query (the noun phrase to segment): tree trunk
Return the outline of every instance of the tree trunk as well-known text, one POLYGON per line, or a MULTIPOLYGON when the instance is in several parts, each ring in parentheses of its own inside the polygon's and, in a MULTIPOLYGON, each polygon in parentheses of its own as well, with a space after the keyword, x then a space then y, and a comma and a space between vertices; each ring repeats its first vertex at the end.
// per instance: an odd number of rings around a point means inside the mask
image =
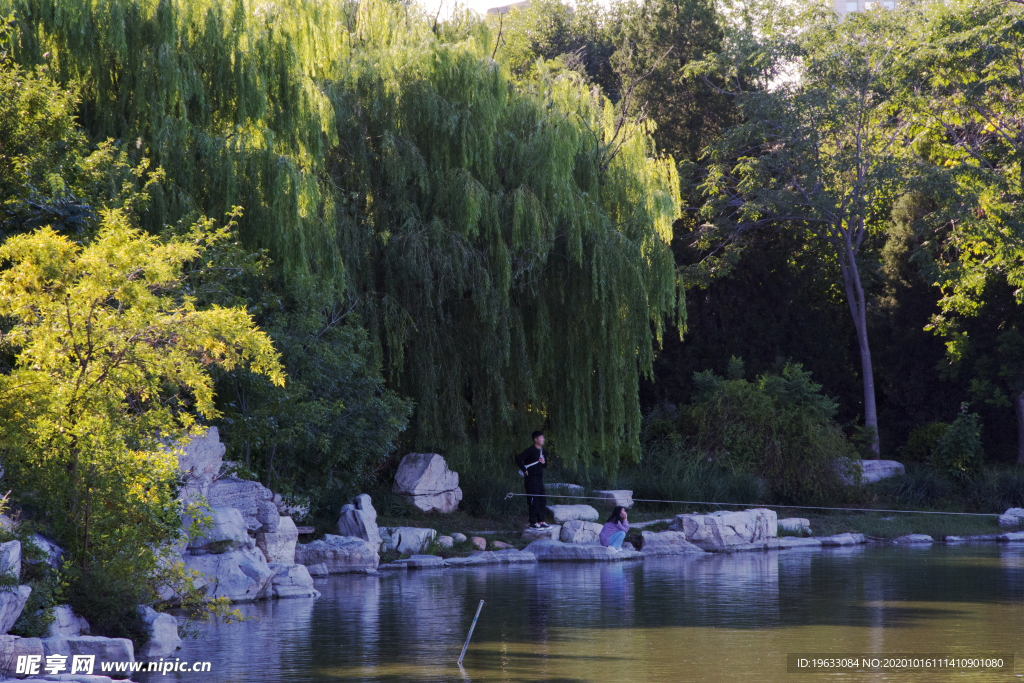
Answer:
POLYGON ((1024 392, 1015 395, 1013 400, 1014 404, 1017 422, 1018 441, 1017 452, 1017 464, 1024 464, 1024 392))

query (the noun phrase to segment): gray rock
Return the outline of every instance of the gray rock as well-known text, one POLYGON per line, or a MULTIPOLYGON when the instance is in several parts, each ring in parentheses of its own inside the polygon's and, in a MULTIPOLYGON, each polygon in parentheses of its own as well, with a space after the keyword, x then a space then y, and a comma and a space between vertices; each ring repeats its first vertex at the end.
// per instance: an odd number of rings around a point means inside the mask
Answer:
POLYGON ((540 540, 558 540, 560 537, 561 529, 561 525, 553 525, 545 529, 536 529, 529 526, 521 536, 521 540, 531 541, 540 540))
POLYGON ((272 593, 274 598, 301 598, 320 597, 320 592, 313 587, 313 579, 306 566, 300 564, 284 565, 275 564, 270 567, 276 572, 272 580, 272 593))
POLYGON ((810 524, 808 519, 802 518, 786 518, 778 520, 778 527, 779 531, 784 531, 788 533, 802 534, 806 534, 810 532, 810 524))
POLYGON ((380 527, 380 534, 383 541, 384 550, 396 550, 402 554, 417 554, 426 550, 437 535, 436 530, 427 528, 409 527, 380 527))
POLYGON ((456 532, 451 535, 454 542, 459 543, 466 542, 468 539, 466 535, 461 533, 456 532))
POLYGON ((1009 528, 1016 528, 1024 524, 1024 508, 1008 508, 1003 514, 998 517, 998 523, 1000 527, 1009 528))
POLYGON ((12 576, 16 579, 20 579, 21 569, 21 543, 17 540, 13 540, 0 545, 0 576, 12 576))
POLYGON ((896 538, 894 542, 897 544, 905 545, 918 544, 929 544, 934 543, 934 540, 931 536, 922 534, 909 534, 896 538))
POLYGON ((797 537, 787 536, 778 538, 778 545, 780 549, 809 548, 814 549, 818 549, 822 548, 822 540, 815 538, 797 537))
POLYGON ((66 636, 71 637, 76 637, 84 634, 88 636, 89 630, 89 625, 85 618, 74 613, 70 605, 59 605, 54 607, 52 612, 53 620, 49 626, 49 636, 54 637, 66 636))
POLYGON ((209 427, 201 434, 193 435, 178 452, 178 463, 185 485, 179 495, 183 501, 192 502, 208 497, 210 487, 221 468, 226 448, 220 441, 218 427, 209 427))
POLYGON ((850 546, 862 544, 866 542, 864 535, 859 533, 848 533, 841 534, 820 538, 822 547, 831 547, 850 546))
POLYGON ((495 564, 523 564, 536 563, 537 559, 531 552, 510 549, 497 551, 478 551, 467 557, 448 558, 447 566, 456 567, 473 566, 495 564))
MULTIPOLYGON (((12 635, 0 635, 0 673, 4 678, 24 675, 16 673, 16 665, 19 656, 36 656, 42 658, 44 653, 41 638, 24 638, 12 635)), ((40 666, 40 673, 43 673, 42 666, 40 666)), ((44 660, 40 659, 41 665, 44 660)))
POLYGON ((263 531, 257 533, 255 541, 257 546, 264 555, 268 562, 289 565, 294 564, 295 549, 298 538, 298 530, 290 516, 279 517, 277 531, 272 533, 263 531))
POLYGON ((642 554, 647 555, 703 554, 705 551, 687 540, 684 533, 677 531, 666 531, 658 532, 642 531, 642 554))
POLYGON ((437 544, 441 547, 446 548, 452 548, 454 545, 454 539, 450 536, 441 536, 436 539, 437 544))
POLYGON ((487 542, 485 538, 477 536, 470 538, 471 544, 480 551, 485 551, 487 546, 487 542))
MULTIPOLYGON (((862 484, 874 483, 882 479, 891 477, 905 475, 905 470, 904 465, 896 461, 886 460, 854 460, 852 465, 861 467, 862 475, 862 484)), ((847 485, 852 484, 852 479, 844 475, 840 475, 847 485)))
POLYGON ((273 533, 277 531, 282 516, 278 513, 278 508, 270 499, 258 502, 256 520, 262 524, 260 530, 264 532, 273 533))
POLYGON ((232 476, 216 480, 210 485, 207 500, 210 506, 215 508, 222 507, 234 508, 240 511, 248 529, 255 531, 262 529, 264 525, 259 518, 264 502, 272 502, 274 493, 258 482, 243 480, 232 476))
POLYGON ((683 532, 687 540, 706 551, 715 552, 730 552, 748 550, 768 549, 774 545, 768 541, 777 538, 778 522, 776 512, 762 507, 739 511, 720 511, 704 515, 690 514, 677 515, 670 525, 670 530, 683 532))
POLYGON ((344 537, 328 534, 321 539, 305 544, 297 544, 295 551, 295 561, 308 567, 312 565, 323 564, 329 574, 360 573, 371 573, 376 570, 379 560, 378 548, 364 540, 352 537, 344 537))
POLYGON ((1000 542, 1020 542, 1024 541, 1024 531, 1002 534, 998 537, 1000 542))
POLYGON ((318 578, 323 578, 329 576, 329 572, 325 563, 320 563, 307 566, 307 570, 311 577, 318 578))
POLYGON ((45 562, 54 569, 61 567, 64 550, 57 545, 56 542, 37 533, 32 536, 32 539, 34 544, 46 554, 45 562))
POLYGON ((553 514, 555 522, 560 524, 568 521, 577 520, 592 522, 599 520, 599 514, 597 510, 589 505, 550 505, 546 508, 553 514))
MULTIPOLYGON (((241 512, 237 508, 227 507, 213 507, 202 515, 212 521, 202 532, 202 536, 192 539, 188 546, 196 555, 195 551, 203 551, 207 553, 218 553, 241 549, 250 549, 255 547, 255 540, 249 536, 247 527, 241 512)), ((192 523, 187 515, 183 523, 187 526, 192 523)))
POLYGON ((158 612, 149 606, 138 606, 149 631, 149 639, 139 652, 140 657, 148 659, 156 659, 170 656, 176 650, 180 648, 182 640, 179 636, 177 620, 170 614, 158 612))
POLYGON ((395 563, 401 564, 410 569, 442 568, 446 566, 444 559, 438 556, 433 555, 414 554, 410 558, 399 560, 395 563))
POLYGON ((354 499, 353 503, 343 506, 337 525, 339 535, 357 537, 379 546, 383 539, 376 524, 377 513, 372 504, 370 496, 366 494, 361 494, 354 499))
POLYGON ((629 550, 633 551, 636 550, 632 543, 628 542, 629 541, 624 541, 621 546, 623 550, 629 550))
POLYGON ((95 636, 61 637, 42 638, 42 644, 45 658, 52 655, 62 655, 70 659, 76 655, 94 655, 98 666, 99 662, 119 661, 124 662, 135 662, 134 647, 131 640, 126 638, 108 638, 95 636))
POLYGON ((586 544, 599 543, 599 536, 602 528, 601 524, 577 520, 571 520, 562 525, 558 538, 562 542, 567 543, 586 544))
POLYGON ((422 512, 436 511, 448 514, 456 509, 463 496, 462 490, 458 487, 459 479, 458 474, 449 470, 444 458, 438 454, 426 453, 410 453, 403 458, 396 473, 393 492, 400 495, 422 512))
POLYGON ((29 597, 32 591, 31 587, 26 585, 22 585, 8 590, 0 590, 0 633, 7 633, 13 626, 20 616, 29 597))
POLYGON ((598 544, 592 545, 570 544, 552 540, 538 540, 530 544, 525 550, 533 554, 539 562, 578 561, 586 562, 603 561, 610 562, 640 558, 644 555, 640 552, 625 550, 617 551, 611 548, 602 546, 598 544))
POLYGON ((245 548, 220 554, 186 555, 182 558, 186 568, 201 572, 202 578, 196 581, 197 587, 205 587, 207 599, 223 597, 232 602, 249 602, 269 597, 274 571, 270 569, 263 554, 258 550, 245 548))
POLYGON ((633 506, 632 491, 626 490, 600 490, 593 492, 598 499, 598 503, 606 507, 611 508, 617 506, 621 506, 628 509, 633 506))

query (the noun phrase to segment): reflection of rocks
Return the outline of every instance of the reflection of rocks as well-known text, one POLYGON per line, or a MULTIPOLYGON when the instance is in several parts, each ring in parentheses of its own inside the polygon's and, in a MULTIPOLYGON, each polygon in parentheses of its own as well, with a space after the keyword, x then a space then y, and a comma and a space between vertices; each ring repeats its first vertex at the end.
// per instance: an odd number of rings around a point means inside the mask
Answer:
POLYGON ((676 531, 670 531, 656 532, 642 531, 642 551, 644 555, 702 554, 706 552, 687 540, 684 533, 676 531))
POLYGON ((379 561, 379 555, 376 547, 364 540, 352 537, 344 537, 328 534, 322 539, 306 544, 297 544, 295 552, 295 563, 306 565, 323 564, 330 574, 357 573, 365 573, 375 571, 379 561))
POLYGON ((704 515, 686 514, 677 515, 670 525, 670 530, 683 532, 687 540, 706 551, 715 552, 731 552, 743 550, 760 550, 778 547, 777 535, 778 525, 776 512, 762 507, 740 511, 720 511, 704 515))
POLYGON ((572 505, 548 505, 546 509, 553 514, 555 522, 559 524, 573 520, 578 520, 592 522, 596 522, 599 518, 599 514, 597 510, 589 505, 579 504, 572 505))
POLYGON ((459 480, 458 474, 449 470, 444 458, 437 454, 427 453, 410 453, 403 458, 396 473, 393 491, 403 497, 422 512, 438 511, 444 513, 454 512, 463 496, 462 491, 458 486, 459 480))

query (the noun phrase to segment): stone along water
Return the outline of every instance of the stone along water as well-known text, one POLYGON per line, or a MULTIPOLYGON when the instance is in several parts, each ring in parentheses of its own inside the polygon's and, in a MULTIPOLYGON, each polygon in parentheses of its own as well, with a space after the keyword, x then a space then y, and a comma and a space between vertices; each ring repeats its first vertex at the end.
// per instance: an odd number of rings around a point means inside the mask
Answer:
POLYGON ((617 564, 556 564, 399 572, 378 577, 351 575, 317 581, 323 598, 284 600, 240 607, 250 620, 242 624, 207 626, 177 654, 184 660, 211 660, 213 674, 137 676, 137 680, 251 682, 290 681, 741 681, 1020 680, 1024 665, 1024 546, 974 546, 921 548, 870 547, 657 559, 617 564), (787 674, 787 653, 891 653, 1017 656, 1016 673, 787 674), (486 601, 461 672, 454 666, 479 599, 486 601))

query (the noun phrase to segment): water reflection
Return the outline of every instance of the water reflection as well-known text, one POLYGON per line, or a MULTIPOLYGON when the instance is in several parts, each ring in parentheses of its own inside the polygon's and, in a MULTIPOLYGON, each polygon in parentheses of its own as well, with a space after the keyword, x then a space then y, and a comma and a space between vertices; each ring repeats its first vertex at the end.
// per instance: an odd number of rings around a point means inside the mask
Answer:
MULTIPOLYGON (((1001 546, 938 546, 924 549, 883 547, 652 559, 637 563, 576 565, 564 564, 418 571, 374 577, 342 576, 318 581, 322 599, 268 602, 241 607, 252 620, 240 625, 212 626, 178 652, 183 660, 212 660, 214 675, 138 676, 143 681, 422 681, 426 680, 661 681, 786 681, 787 652, 1014 654, 1024 662, 1024 548, 1001 546), (461 673, 454 665, 477 604, 482 598, 486 602, 461 673)), ((866 674, 832 675, 828 680, 875 680, 866 674)), ((921 673, 877 680, 938 680, 921 673)), ((1003 678, 973 675, 972 680, 1007 680, 1003 678)), ((801 673, 800 680, 811 683, 816 677, 801 673)), ((943 673, 943 681, 960 675, 943 673)))

